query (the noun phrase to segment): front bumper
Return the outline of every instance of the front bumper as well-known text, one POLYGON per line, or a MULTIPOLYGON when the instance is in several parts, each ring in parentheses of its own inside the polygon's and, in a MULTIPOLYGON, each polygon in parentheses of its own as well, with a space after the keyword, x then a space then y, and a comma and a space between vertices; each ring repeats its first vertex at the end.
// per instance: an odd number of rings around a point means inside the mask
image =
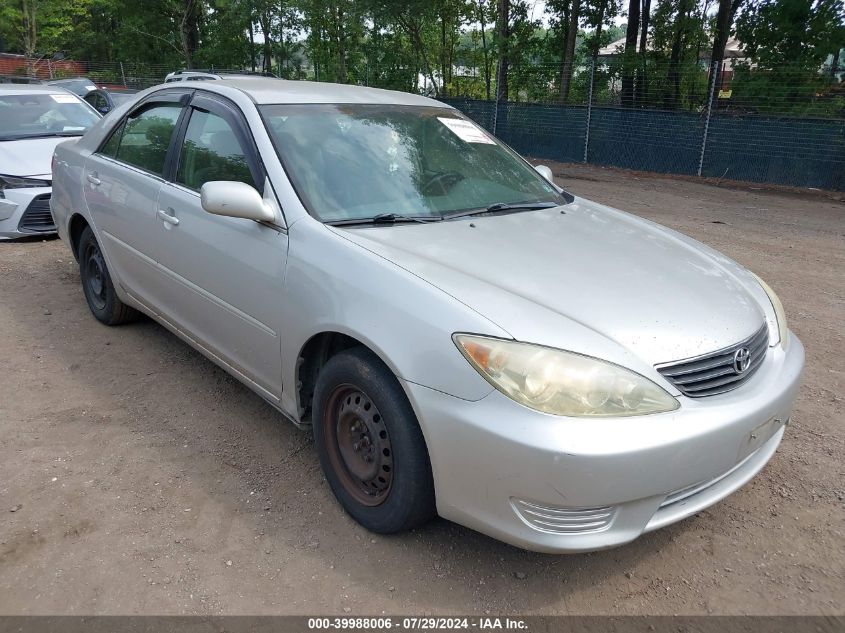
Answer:
POLYGON ((681 408, 670 413, 632 418, 603 419, 563 418, 529 410, 496 391, 473 403, 411 383, 404 383, 426 437, 434 475, 438 512, 443 517, 512 544, 536 551, 559 553, 599 550, 630 542, 643 533, 679 521, 724 498, 752 478, 770 459, 780 442, 798 390, 805 353, 799 340, 791 332, 788 348, 770 347, 763 365, 752 379, 730 393, 698 399, 680 397, 681 408))
POLYGON ((4 197, 0 199, 0 240, 24 237, 55 234, 56 228, 50 210, 51 187, 35 187, 31 188, 8 189, 4 190, 4 197))

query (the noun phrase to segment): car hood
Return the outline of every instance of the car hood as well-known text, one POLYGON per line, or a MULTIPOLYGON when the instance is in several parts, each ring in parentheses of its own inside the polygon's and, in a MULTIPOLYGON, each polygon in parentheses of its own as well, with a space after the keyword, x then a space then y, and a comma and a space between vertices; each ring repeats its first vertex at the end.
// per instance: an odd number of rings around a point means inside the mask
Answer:
POLYGON ((48 138, 26 139, 7 141, 0 141, 0 174, 24 177, 50 177, 51 171, 51 158, 56 146, 60 143, 69 141, 69 137, 50 137, 48 138))
POLYGON ((469 218, 428 224, 350 229, 343 231, 348 238, 435 285, 488 318, 518 340, 600 355, 600 351, 571 339, 583 339, 582 333, 597 334, 618 344, 650 365, 693 357, 737 343, 757 331, 766 320, 765 295, 748 271, 710 248, 646 220, 578 198, 574 203, 556 209, 469 218))

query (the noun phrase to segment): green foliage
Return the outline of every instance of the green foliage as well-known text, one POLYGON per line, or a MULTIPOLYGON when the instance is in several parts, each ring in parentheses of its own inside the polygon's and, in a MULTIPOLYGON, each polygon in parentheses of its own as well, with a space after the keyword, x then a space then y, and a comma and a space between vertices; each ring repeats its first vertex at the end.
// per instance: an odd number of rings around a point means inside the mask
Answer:
POLYGON ((829 54, 836 52, 845 45, 845 11, 842 0, 751 0, 737 19, 736 33, 748 55, 758 68, 773 69, 784 66, 814 70, 820 67, 829 54))
MULTIPOLYGON (((507 54, 509 99, 516 101, 585 103, 591 90, 596 103, 619 105, 621 79, 634 77, 633 107, 701 109, 708 98, 708 59, 714 31, 715 0, 651 0, 648 52, 635 48, 624 55, 599 59, 594 77, 588 70, 598 49, 620 38, 626 30, 616 24, 628 3, 621 0, 547 0, 541 6, 531 0, 510 0, 507 46, 497 34, 499 0, 8 0, 0 3, 0 38, 8 51, 49 58, 59 52, 72 59, 91 60, 89 75, 97 81, 143 85, 158 81, 170 70, 189 67, 269 70, 285 78, 355 83, 448 97, 495 98, 497 66, 507 54), (577 30, 574 53, 566 50, 566 43, 574 24, 577 30), (570 19, 577 8, 578 20, 570 19)), ((718 106, 739 111, 841 117, 845 95, 834 68, 823 66, 845 43, 843 0, 731 0, 738 9, 734 31, 745 53, 727 76, 733 95, 718 106)))

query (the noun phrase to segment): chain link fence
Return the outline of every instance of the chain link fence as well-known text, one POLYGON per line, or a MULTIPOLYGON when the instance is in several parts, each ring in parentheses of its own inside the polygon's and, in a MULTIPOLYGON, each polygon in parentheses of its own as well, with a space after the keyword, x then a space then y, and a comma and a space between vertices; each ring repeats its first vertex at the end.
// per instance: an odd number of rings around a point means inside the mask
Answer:
POLYGON ((822 68, 817 71, 793 68, 759 69, 737 60, 695 68, 654 64, 626 69, 621 60, 598 60, 573 69, 539 66, 523 72, 517 82, 509 82, 509 100, 475 98, 485 79, 480 76, 454 85, 472 87, 463 96, 441 97, 523 154, 538 159, 585 163, 647 171, 845 191, 845 85, 836 69, 822 68), (564 77, 568 78, 568 92, 563 90, 564 77))
MULTIPOLYGON (((510 67, 507 99, 496 98, 495 65, 486 74, 483 69, 455 65, 446 77, 403 70, 391 74, 368 64, 358 83, 365 85, 416 90, 455 106, 524 155, 539 159, 584 163, 646 171, 845 191, 845 74, 835 66, 809 70, 792 67, 762 69, 737 58, 713 65, 637 59, 631 64, 618 55, 573 66, 554 64, 519 64, 510 67)), ((174 68, 163 64, 34 59, 1 55, 0 74, 29 75, 45 80, 83 75, 100 85, 141 89, 161 83, 174 68)), ((295 75, 300 78, 328 80, 306 64, 295 75)))

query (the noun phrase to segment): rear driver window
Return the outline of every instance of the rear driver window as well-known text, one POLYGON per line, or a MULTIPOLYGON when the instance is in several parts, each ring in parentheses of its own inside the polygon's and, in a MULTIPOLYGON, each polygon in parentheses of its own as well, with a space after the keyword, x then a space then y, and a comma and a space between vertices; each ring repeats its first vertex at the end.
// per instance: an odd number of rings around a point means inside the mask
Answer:
POLYGON ((148 108, 136 115, 129 116, 124 123, 122 133, 118 129, 103 149, 107 154, 114 150, 113 143, 116 136, 120 136, 115 156, 119 160, 159 176, 163 175, 166 155, 175 126, 182 107, 175 104, 163 104, 148 108))

